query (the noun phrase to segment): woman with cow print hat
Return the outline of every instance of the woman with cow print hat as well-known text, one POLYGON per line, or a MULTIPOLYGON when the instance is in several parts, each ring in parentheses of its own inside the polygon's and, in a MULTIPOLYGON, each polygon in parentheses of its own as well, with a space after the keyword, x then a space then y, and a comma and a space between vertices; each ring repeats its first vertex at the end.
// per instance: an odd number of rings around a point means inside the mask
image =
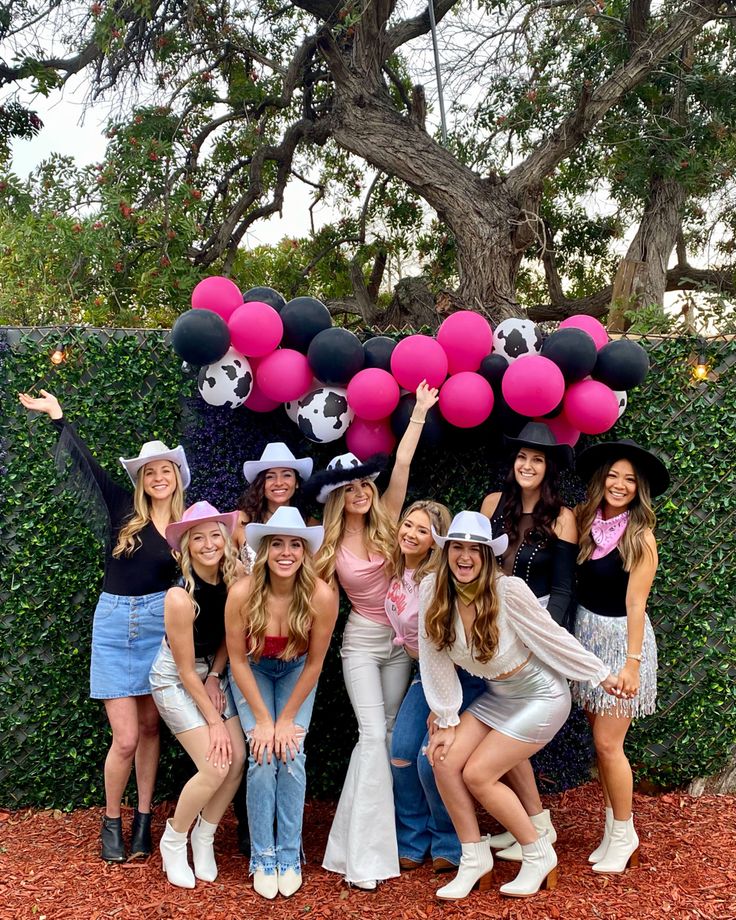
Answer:
POLYGON ((322 866, 343 876, 348 883, 373 891, 379 881, 399 875, 391 773, 387 744, 409 680, 412 662, 402 647, 393 644, 394 633, 384 607, 391 576, 397 525, 406 494, 411 464, 428 410, 437 402, 439 392, 422 381, 416 392, 416 402, 409 424, 399 444, 388 488, 380 497, 374 482, 382 466, 379 456, 362 463, 351 453, 333 459, 325 470, 311 478, 308 488, 324 506, 325 539, 316 561, 317 574, 336 590, 342 587, 352 606, 343 637, 341 652, 344 680, 359 726, 359 740, 353 751, 322 866))

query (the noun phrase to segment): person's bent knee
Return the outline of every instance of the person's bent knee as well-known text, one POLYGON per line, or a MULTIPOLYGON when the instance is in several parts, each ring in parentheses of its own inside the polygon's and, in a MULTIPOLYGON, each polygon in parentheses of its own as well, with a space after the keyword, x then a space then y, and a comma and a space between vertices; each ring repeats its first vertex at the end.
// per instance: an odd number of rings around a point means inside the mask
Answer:
POLYGON ((112 744, 111 746, 115 753, 122 758, 127 759, 133 758, 137 749, 139 740, 139 733, 137 727, 131 727, 124 730, 117 731, 113 730, 112 744))
POLYGON ((400 758, 392 758, 391 763, 392 767, 403 768, 409 767, 412 765, 410 761, 400 758))
POLYGON ((604 733, 594 735, 594 743, 596 755, 603 760, 608 760, 617 758, 625 754, 623 744, 619 739, 608 736, 604 733))
POLYGON ((210 760, 200 767, 199 774, 200 778, 212 789, 217 789, 227 777, 229 773, 229 769, 224 769, 220 766, 215 766, 210 760))

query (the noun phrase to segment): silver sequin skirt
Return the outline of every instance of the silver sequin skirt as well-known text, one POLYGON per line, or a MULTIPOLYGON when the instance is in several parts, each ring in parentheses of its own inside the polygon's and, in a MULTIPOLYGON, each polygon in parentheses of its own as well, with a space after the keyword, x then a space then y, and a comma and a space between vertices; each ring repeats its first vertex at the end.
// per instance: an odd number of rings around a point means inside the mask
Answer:
MULTIPOLYGON (((587 711, 598 714, 613 715, 628 718, 638 718, 655 712, 657 689, 657 651, 655 637, 649 617, 645 614, 644 638, 641 652, 642 658, 640 669, 640 686, 638 694, 632 699, 622 700, 608 694, 599 686, 592 687, 590 683, 572 682, 572 697, 574 702, 587 711)), ((575 636, 582 645, 601 659, 614 673, 618 673, 626 663, 627 645, 627 616, 616 617, 600 616, 582 606, 578 606, 575 629, 575 636)))
POLYGON ((517 740, 533 744, 548 744, 567 720, 571 706, 570 693, 566 679, 548 667, 532 655, 528 662, 512 676, 502 679, 489 679, 485 681, 487 690, 474 700, 467 709, 478 720, 501 733, 517 740))

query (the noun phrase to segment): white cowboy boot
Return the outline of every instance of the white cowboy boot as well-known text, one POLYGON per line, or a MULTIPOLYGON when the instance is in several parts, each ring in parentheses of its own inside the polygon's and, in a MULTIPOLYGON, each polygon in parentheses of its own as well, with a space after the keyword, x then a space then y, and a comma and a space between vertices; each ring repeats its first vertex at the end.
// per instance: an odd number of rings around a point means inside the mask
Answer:
POLYGON ((607 873, 616 874, 623 873, 627 867, 639 867, 639 839, 634 828, 633 817, 625 821, 618 821, 614 818, 609 842, 605 856, 599 861, 593 865, 593 871, 600 873, 607 873))
POLYGON ((516 843, 516 839, 512 833, 506 830, 505 832, 488 836, 487 838, 492 849, 505 849, 511 847, 516 843))
MULTIPOLYGON (((550 843, 554 844, 557 839, 556 831, 551 821, 550 809, 546 809, 536 815, 530 816, 530 819, 539 836, 542 836, 547 831, 550 843)), ((522 851, 521 846, 518 842, 514 841, 514 843, 496 854, 497 858, 509 861, 522 861, 522 851)))
POLYGON ((550 841, 549 834, 545 833, 532 843, 521 846, 522 854, 522 863, 521 868, 515 879, 500 887, 500 894, 509 897, 527 897, 535 894, 542 888, 550 889, 556 887, 557 875, 557 857, 550 841))
POLYGON ((302 884, 302 874, 290 868, 283 872, 277 871, 278 886, 278 890, 281 895, 288 898, 298 891, 302 884))
POLYGON ((192 850, 195 876, 204 881, 213 882, 217 878, 218 872, 214 854, 214 836, 218 825, 209 823, 199 815, 192 830, 190 839, 192 850))
POLYGON ((168 819, 165 830, 161 838, 159 846, 164 870, 168 880, 171 884, 179 887, 193 889, 195 885, 195 878, 188 863, 187 854, 187 833, 176 832, 168 819))
POLYGON ((480 890, 484 891, 490 888, 493 865, 493 858, 488 840, 485 836, 479 842, 465 843, 461 844, 462 855, 457 874, 451 882, 436 891, 436 897, 443 899, 460 899, 466 897, 477 883, 480 890))
POLYGON ((601 841, 597 848, 589 855, 588 862, 594 864, 600 861, 605 856, 610 840, 610 836, 613 824, 613 809, 609 807, 605 807, 605 822, 603 836, 601 841))
POLYGON ((275 898, 279 891, 277 875, 275 871, 273 873, 267 874, 264 870, 260 869, 254 872, 253 877, 253 886, 255 891, 263 897, 270 900, 275 898))

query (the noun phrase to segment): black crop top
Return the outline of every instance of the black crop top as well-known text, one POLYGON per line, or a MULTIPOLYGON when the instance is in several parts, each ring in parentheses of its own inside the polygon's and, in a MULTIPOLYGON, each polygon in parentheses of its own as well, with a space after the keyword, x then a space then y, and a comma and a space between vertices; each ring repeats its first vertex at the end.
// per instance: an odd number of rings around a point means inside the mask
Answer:
POLYGON ((624 571, 622 558, 617 547, 606 555, 596 560, 588 559, 578 567, 577 580, 577 590, 578 602, 592 612, 601 616, 617 617, 626 616, 626 597, 630 573, 624 571))
POLYGON ((57 431, 67 436, 69 449, 79 455, 75 459, 78 465, 82 463, 94 480, 108 513, 110 530, 104 565, 103 592, 121 596, 141 596, 165 591, 172 586, 177 575, 178 567, 168 543, 151 521, 139 533, 140 544, 130 556, 112 557, 112 551, 117 541, 118 533, 133 511, 133 494, 114 481, 99 464, 73 426, 63 418, 52 422, 57 431))
MULTIPOLYGON (((547 608, 555 622, 572 631, 572 615, 574 611, 574 593, 575 571, 578 545, 555 537, 545 537, 534 532, 522 518, 522 529, 516 545, 510 544, 500 563, 505 574, 519 577, 525 581, 536 597, 550 596, 547 608)), ((494 535, 505 530, 504 509, 506 496, 503 492, 491 521, 494 535)), ((530 521, 532 515, 522 515, 530 521)))
MULTIPOLYGON (((225 623, 224 614, 227 595, 227 587, 223 580, 214 585, 204 581, 194 572, 195 589, 194 598, 199 607, 193 626, 194 650, 196 658, 212 658, 217 652, 225 638, 225 623)), ((177 584, 184 587, 183 577, 177 584)))

